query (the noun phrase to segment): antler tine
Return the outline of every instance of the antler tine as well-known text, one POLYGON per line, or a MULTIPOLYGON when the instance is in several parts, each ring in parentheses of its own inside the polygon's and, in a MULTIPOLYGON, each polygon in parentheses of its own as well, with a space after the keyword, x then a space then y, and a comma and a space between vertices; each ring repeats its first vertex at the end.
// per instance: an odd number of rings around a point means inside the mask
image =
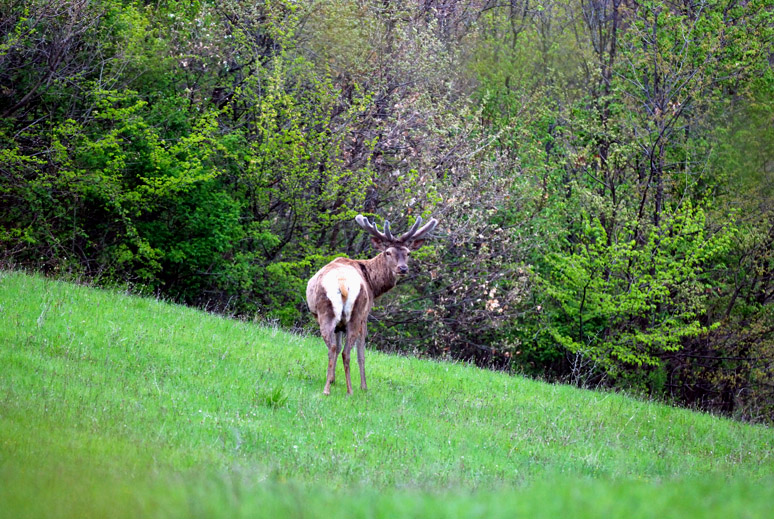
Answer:
MULTIPOLYGON (((368 232, 373 236, 381 240, 392 241, 391 234, 388 238, 387 234, 379 232, 375 224, 368 221, 365 217, 361 215, 357 215, 355 219, 358 225, 368 232)), ((389 232, 389 223, 385 221, 385 226, 387 231, 389 232)))
POLYGON ((370 222, 363 215, 359 214, 355 217, 356 222, 359 226, 373 235, 378 235, 378 231, 376 230, 375 225, 370 222))
POLYGON ((399 237, 398 242, 405 242, 412 239, 418 228, 421 224, 423 220, 422 220, 421 216, 418 216, 415 222, 411 228, 405 233, 399 237))
POLYGON ((419 229, 412 235, 410 236, 409 241, 414 241, 422 239, 427 234, 431 232, 437 226, 438 222, 435 218, 431 218, 426 224, 419 229))
POLYGON ((390 230, 390 223, 387 219, 386 221, 385 219, 383 229, 384 227, 384 234, 387 240, 392 241, 390 242, 395 241, 395 240, 390 230))

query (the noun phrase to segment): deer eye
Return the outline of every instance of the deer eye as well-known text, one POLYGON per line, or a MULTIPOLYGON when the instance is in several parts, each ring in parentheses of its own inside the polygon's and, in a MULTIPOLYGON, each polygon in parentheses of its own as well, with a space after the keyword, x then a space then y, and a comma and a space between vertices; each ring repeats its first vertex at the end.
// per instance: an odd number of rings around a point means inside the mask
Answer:
POLYGON ((391 254, 390 250, 386 250, 385 253, 386 256, 391 256, 391 254))

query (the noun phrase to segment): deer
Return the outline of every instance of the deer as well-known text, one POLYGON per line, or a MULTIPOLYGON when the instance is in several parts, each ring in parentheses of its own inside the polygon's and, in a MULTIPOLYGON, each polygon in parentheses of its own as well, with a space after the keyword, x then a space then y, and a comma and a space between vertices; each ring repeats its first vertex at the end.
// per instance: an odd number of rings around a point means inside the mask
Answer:
POLYGON ((371 235, 371 244, 380 253, 367 261, 338 257, 323 267, 309 280, 306 290, 306 297, 308 308, 318 322, 322 337, 328 349, 328 364, 326 381, 323 394, 330 395, 330 386, 334 383, 337 358, 341 352, 348 395, 353 394, 350 373, 350 350, 356 344, 361 390, 367 391, 365 372, 365 341, 367 333, 367 320, 376 299, 393 288, 399 279, 408 273, 407 261, 411 251, 421 247, 429 233, 433 231, 439 222, 434 217, 422 226, 422 218, 418 217, 412 227, 397 238, 391 233, 389 221, 385 220, 382 231, 360 214, 355 217, 356 223, 371 235))

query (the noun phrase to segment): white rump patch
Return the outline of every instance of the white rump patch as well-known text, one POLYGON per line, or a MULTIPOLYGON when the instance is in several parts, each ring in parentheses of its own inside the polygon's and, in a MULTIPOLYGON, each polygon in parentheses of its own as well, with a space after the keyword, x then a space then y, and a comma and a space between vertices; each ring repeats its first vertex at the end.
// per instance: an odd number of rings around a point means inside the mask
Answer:
POLYGON ((324 275, 321 282, 328 298, 332 304, 335 317, 336 323, 345 322, 349 321, 355 302, 361 289, 362 278, 360 274, 356 269, 349 267, 340 267, 332 270, 324 275), (342 291, 346 294, 346 298, 342 295, 342 291))

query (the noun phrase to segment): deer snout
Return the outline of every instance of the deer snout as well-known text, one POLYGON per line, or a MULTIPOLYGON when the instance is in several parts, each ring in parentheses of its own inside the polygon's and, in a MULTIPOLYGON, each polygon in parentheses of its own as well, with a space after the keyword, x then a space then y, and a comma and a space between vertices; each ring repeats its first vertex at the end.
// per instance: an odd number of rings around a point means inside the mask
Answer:
POLYGON ((408 266, 406 265, 402 265, 398 266, 398 274, 403 275, 404 275, 408 273, 408 266))

